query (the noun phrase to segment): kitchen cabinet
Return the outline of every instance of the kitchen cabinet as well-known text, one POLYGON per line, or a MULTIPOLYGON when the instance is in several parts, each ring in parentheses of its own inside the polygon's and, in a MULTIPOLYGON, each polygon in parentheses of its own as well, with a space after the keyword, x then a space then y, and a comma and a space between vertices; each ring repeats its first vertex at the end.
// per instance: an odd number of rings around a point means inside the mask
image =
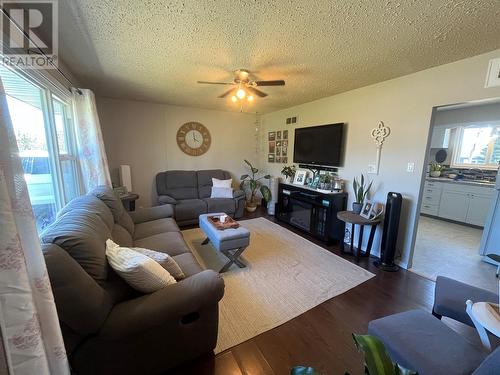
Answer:
POLYGON ((486 217, 490 209, 492 202, 492 195, 471 194, 470 197, 469 207, 466 220, 467 223, 479 226, 485 226, 486 217))
POLYGON ((451 129, 444 127, 435 127, 432 134, 431 141, 431 148, 448 148, 449 146, 450 139, 451 129))
POLYGON ((451 191, 444 189, 440 202, 438 216, 444 218, 448 219, 462 222, 466 222, 468 210, 469 202, 469 197, 468 193, 463 192, 451 191))

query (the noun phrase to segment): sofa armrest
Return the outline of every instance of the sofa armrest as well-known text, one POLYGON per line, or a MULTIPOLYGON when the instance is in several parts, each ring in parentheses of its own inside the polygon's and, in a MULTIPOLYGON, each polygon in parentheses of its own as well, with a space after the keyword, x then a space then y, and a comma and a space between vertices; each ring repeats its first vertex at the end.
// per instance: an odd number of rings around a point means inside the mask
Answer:
POLYGON ((218 273, 211 270, 205 270, 167 287, 150 294, 119 303, 112 309, 99 334, 107 339, 116 339, 139 333, 152 328, 161 326, 169 322, 176 325, 180 324, 182 318, 188 314, 195 313, 207 307, 216 305, 222 299, 224 292, 224 282, 218 273))
POLYGON ((241 199, 246 197, 246 195, 244 191, 242 190, 234 190, 233 193, 233 198, 236 199, 241 199))
POLYGON ((173 217, 173 213, 174 213, 172 205, 160 205, 162 206, 157 206, 146 208, 140 208, 135 211, 129 212, 129 214, 135 224, 143 223, 144 222, 151 221, 159 219, 173 217))
POLYGON ((168 195, 159 195, 158 198, 158 202, 161 204, 170 204, 174 205, 178 203, 178 201, 172 197, 168 195))
POLYGON ((438 276, 436 280, 435 294, 433 310, 433 314, 439 316, 445 316, 456 320, 473 327, 474 326, 470 318, 466 312, 466 301, 470 299, 474 302, 489 302, 498 303, 499 299, 498 295, 492 292, 482 289, 442 276, 438 276))

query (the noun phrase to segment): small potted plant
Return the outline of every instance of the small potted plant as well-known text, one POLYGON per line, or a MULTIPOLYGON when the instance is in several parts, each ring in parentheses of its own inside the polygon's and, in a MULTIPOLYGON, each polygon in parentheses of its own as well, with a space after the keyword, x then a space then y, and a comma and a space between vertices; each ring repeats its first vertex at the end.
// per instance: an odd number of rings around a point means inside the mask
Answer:
POLYGON ((353 183, 353 188, 355 197, 355 201, 354 201, 352 206, 353 212, 359 214, 363 206, 364 201, 367 195, 371 188, 373 181, 368 184, 368 186, 365 186, 365 179, 363 174, 361 174, 359 183, 355 176, 353 183))
POLYGON ((331 188, 332 177, 329 173, 325 173, 325 174, 320 175, 320 182, 319 180, 320 189, 325 190, 330 190, 331 188))
POLYGON ((433 177, 440 177, 441 175, 441 173, 444 168, 445 167, 441 165, 436 163, 431 163, 430 170, 430 176, 433 177))
POLYGON ((290 165, 292 166, 284 166, 280 173, 284 176, 285 176, 285 182, 290 183, 292 183, 296 172, 296 168, 295 165, 290 165))
POLYGON ((257 204, 255 201, 255 197, 258 189, 259 189, 264 199, 268 202, 272 199, 272 195, 270 189, 266 186, 261 183, 261 179, 270 179, 271 175, 266 175, 259 177, 257 177, 259 170, 252 165, 248 160, 243 160, 250 167, 251 174, 246 174, 241 176, 240 180, 241 180, 240 186, 244 191, 245 187, 250 191, 250 195, 247 200, 246 204, 246 208, 248 212, 253 212, 257 209, 257 204))

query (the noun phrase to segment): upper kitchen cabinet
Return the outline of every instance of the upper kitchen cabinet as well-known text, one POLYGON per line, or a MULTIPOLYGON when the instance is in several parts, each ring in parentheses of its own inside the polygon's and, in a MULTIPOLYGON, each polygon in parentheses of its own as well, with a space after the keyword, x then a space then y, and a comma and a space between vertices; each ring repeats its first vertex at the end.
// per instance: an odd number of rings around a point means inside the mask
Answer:
POLYGON ((447 148, 449 147, 450 139, 451 129, 443 126, 436 126, 433 130, 431 140, 431 148, 447 148))

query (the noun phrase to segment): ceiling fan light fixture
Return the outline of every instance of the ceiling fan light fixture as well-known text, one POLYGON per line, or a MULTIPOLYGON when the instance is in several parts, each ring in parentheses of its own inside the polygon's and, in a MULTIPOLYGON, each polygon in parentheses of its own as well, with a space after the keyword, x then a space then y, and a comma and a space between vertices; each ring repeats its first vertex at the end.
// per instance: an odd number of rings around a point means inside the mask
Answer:
POLYGON ((231 98, 232 102, 236 102, 238 99, 234 94, 231 98))
POLYGON ((252 102, 254 99, 253 95, 248 95, 247 98, 248 101, 252 102))
POLYGON ((244 89, 240 88, 239 88, 236 93, 236 96, 240 99, 244 99, 246 97, 246 93, 244 89))

